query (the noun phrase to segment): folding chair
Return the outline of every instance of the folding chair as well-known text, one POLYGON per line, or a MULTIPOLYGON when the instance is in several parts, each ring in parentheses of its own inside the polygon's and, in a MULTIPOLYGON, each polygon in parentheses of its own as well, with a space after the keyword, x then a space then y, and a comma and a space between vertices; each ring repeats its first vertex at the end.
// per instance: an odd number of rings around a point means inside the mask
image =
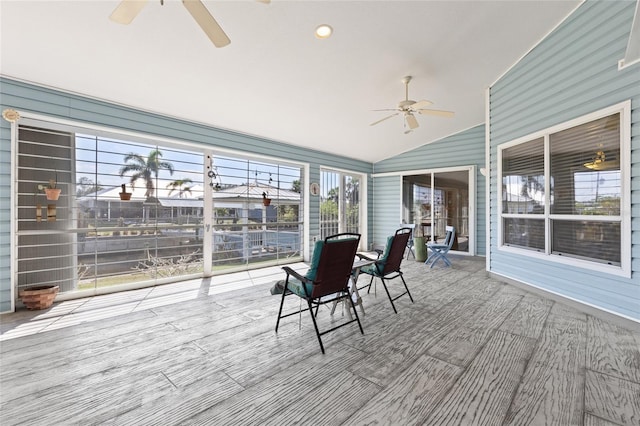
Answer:
POLYGON ((361 274, 371 275, 371 279, 368 286, 368 292, 375 277, 380 278, 395 313, 398 313, 393 302, 405 294, 407 294, 413 304, 413 299, 407 286, 400 268, 408 241, 411 235, 411 229, 407 228, 401 228, 396 231, 395 235, 388 237, 384 252, 378 251, 378 259, 373 259, 361 254, 357 254, 358 258, 369 260, 376 260, 374 264, 361 268, 361 274), (387 288, 386 281, 391 280, 398 277, 401 279, 405 287, 405 291, 399 295, 392 298, 387 288))
POLYGON ((356 253, 359 244, 360 234, 344 233, 327 237, 322 241, 316 242, 310 268, 304 276, 287 266, 282 268, 287 274, 284 284, 279 312, 275 330, 277 334, 280 319, 306 311, 310 312, 313 323, 322 353, 326 353, 320 336, 356 321, 362 334, 364 333, 353 302, 349 292, 349 282, 356 253), (336 302, 348 298, 354 311, 355 318, 325 331, 320 332, 315 318, 320 305, 336 302), (307 302, 308 307, 284 315, 282 314, 284 299, 288 294, 294 294, 307 302), (312 306, 317 307, 314 315, 312 306))
POLYGON ((424 264, 429 264, 432 269, 436 262, 441 259, 447 266, 451 267, 451 263, 447 257, 447 254, 451 248, 454 242, 455 238, 455 228, 452 226, 446 226, 446 234, 445 239, 443 243, 428 243, 426 248, 431 249, 432 255, 427 258, 424 264))

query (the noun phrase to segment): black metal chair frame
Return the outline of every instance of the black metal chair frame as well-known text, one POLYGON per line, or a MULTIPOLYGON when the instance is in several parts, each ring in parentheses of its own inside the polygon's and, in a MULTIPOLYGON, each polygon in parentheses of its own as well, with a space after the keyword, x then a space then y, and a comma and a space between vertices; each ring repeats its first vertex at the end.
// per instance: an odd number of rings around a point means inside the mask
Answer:
POLYGON ((325 238, 317 268, 316 278, 312 280, 286 266, 282 268, 287 274, 282 295, 275 331, 277 332, 281 318, 299 314, 305 311, 309 311, 311 316, 319 344, 323 355, 325 351, 321 336, 352 323, 357 322, 360 332, 364 333, 349 290, 349 282, 353 263, 359 243, 360 234, 350 233, 342 233, 325 238), (320 305, 331 303, 345 299, 349 300, 355 315, 355 319, 350 320, 327 330, 320 332, 316 319, 320 305), (285 296, 294 294, 307 301, 307 308, 301 309, 283 315, 282 313, 285 296), (289 280, 292 276, 303 283, 304 297, 288 290, 289 280), (306 284, 312 284, 312 290, 309 294, 306 284), (313 310, 314 305, 316 309, 314 315, 313 310))
MULTIPOLYGON (((375 265, 377 274, 371 274, 371 279, 368 285, 363 287, 368 287, 368 293, 375 277, 380 278, 383 284, 386 293, 391 303, 393 310, 397 315, 397 312, 394 301, 403 296, 408 295, 412 303, 415 303, 404 279, 403 274, 400 268, 406 246, 411 234, 411 228, 401 228, 396 231, 394 236, 390 243, 391 245, 386 261, 383 266, 379 261, 379 257, 385 252, 377 249, 378 259, 373 259, 362 254, 358 253, 357 256, 361 259, 376 261, 375 265), (401 279, 406 291, 393 298, 390 294, 386 282, 399 277, 401 279)), ((367 273, 364 269, 361 273, 367 273)))

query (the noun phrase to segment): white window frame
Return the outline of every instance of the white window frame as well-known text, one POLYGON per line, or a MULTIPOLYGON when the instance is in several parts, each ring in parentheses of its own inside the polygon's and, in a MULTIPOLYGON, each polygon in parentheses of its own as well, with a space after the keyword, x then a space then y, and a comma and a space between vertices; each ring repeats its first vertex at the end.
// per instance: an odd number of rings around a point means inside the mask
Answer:
MULTIPOLYGON (((404 171, 400 173, 399 189, 399 193, 403 195, 403 181, 404 177, 416 175, 427 174, 431 174, 431 198, 433 201, 435 188, 434 179, 435 175, 441 173, 464 171, 468 173, 469 208, 468 221, 468 227, 469 239, 467 252, 459 251, 455 251, 456 254, 464 255, 475 256, 477 251, 476 200, 477 195, 476 172, 476 165, 470 165, 468 166, 457 166, 441 168, 423 169, 404 171)), ((399 207, 399 218, 397 224, 402 223, 404 213, 402 203, 399 207)), ((376 177, 394 175, 398 173, 382 173, 374 175, 376 177)))
POLYGON ((631 278, 631 137, 631 101, 628 100, 525 136, 497 146, 497 188, 496 192, 498 217, 498 250, 517 254, 542 260, 624 277, 631 278), (620 132, 621 211, 620 215, 621 231, 621 265, 609 265, 604 263, 559 255, 551 253, 551 237, 550 226, 551 220, 574 218, 574 216, 558 215, 550 214, 550 150, 549 139, 552 134, 612 115, 616 113, 620 114, 621 125, 620 132), (544 215, 510 214, 503 213, 503 204, 501 187, 503 179, 502 160, 503 150, 539 138, 544 138, 545 209, 544 215), (505 245, 503 241, 504 227, 503 219, 512 217, 525 219, 530 218, 545 220, 545 252, 540 252, 524 248, 505 245))
MULTIPOLYGON (((304 259, 309 257, 308 243, 309 239, 309 207, 310 197, 307 189, 310 171, 310 163, 283 159, 273 156, 253 154, 228 148, 177 139, 169 137, 144 133, 69 119, 50 116, 25 110, 19 110, 20 121, 11 123, 11 227, 10 238, 12 242, 10 255, 11 261, 11 312, 15 311, 15 307, 17 283, 17 263, 18 259, 17 246, 18 233, 16 180, 18 167, 18 142, 17 135, 19 126, 45 127, 52 130, 90 133, 91 135, 126 140, 143 143, 160 143, 169 147, 178 149, 182 148, 195 150, 202 153, 206 157, 207 153, 213 154, 228 155, 259 161, 269 161, 301 168, 302 187, 304 224, 303 235, 304 259)), ((103 287, 98 290, 78 291, 58 294, 56 300, 65 300, 99 294, 104 294, 146 287, 146 283, 139 284, 135 283, 128 288, 124 286, 103 287)), ((184 276, 177 279, 156 279, 154 285, 178 281, 186 281, 190 277, 184 276)), ((212 276, 211 262, 204 262, 203 278, 212 276)), ((210 209, 212 204, 209 186, 204 185, 206 204, 210 209)), ((211 243, 209 235, 205 253, 211 253, 211 243)), ((206 175, 206 164, 203 164, 203 175, 206 175)), ((362 190, 366 190, 366 174, 363 181, 365 185, 362 190)), ((211 225, 210 221, 202 225, 206 227, 211 225)))
MULTIPOLYGON (((359 219, 361 239, 360 240, 360 246, 363 248, 368 247, 368 205, 367 201, 368 187, 368 177, 366 173, 357 172, 352 170, 343 169, 325 166, 320 166, 319 175, 321 179, 323 171, 324 172, 336 173, 340 175, 340 189, 341 199, 343 194, 342 185, 344 175, 354 176, 360 179, 359 219)), ((343 226, 342 220, 343 216, 342 211, 344 203, 344 199, 339 203, 340 215, 340 227, 343 226)), ((319 211, 318 216, 318 226, 320 227, 321 216, 319 211)), ((319 228, 318 229, 318 235, 320 235, 319 228)))

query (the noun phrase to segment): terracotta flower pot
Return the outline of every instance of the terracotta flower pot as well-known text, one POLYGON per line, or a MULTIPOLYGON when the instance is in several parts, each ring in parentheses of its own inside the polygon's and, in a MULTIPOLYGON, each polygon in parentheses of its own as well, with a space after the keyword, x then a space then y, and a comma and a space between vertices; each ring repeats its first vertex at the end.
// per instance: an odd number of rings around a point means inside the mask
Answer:
POLYGON ((119 195, 121 200, 125 200, 126 201, 131 199, 131 197, 132 193, 122 192, 120 192, 119 195))
POLYGON ((29 310, 37 310, 50 308, 59 290, 59 286, 34 286, 19 291, 19 296, 22 301, 29 310))
POLYGON ((61 192, 61 188, 45 188, 45 191, 47 200, 58 200, 59 197, 61 192))
POLYGON ((263 198, 263 205, 265 206, 269 206, 271 202, 271 199, 269 198, 263 198))

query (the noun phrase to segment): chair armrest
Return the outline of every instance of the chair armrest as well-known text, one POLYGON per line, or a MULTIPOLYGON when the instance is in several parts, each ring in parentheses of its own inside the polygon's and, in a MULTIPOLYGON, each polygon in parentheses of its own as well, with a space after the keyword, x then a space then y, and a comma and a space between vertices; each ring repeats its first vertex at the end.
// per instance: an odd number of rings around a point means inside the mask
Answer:
MULTIPOLYGON (((377 259, 374 259, 365 255, 360 253, 356 253, 356 256, 361 260, 375 261, 377 259)), ((379 255, 378 256, 379 258, 379 255)))
POLYGON ((287 273, 287 277, 290 275, 294 276, 294 277, 302 282, 307 283, 312 283, 314 282, 303 275, 302 275, 288 266, 283 266, 282 269, 287 273))

